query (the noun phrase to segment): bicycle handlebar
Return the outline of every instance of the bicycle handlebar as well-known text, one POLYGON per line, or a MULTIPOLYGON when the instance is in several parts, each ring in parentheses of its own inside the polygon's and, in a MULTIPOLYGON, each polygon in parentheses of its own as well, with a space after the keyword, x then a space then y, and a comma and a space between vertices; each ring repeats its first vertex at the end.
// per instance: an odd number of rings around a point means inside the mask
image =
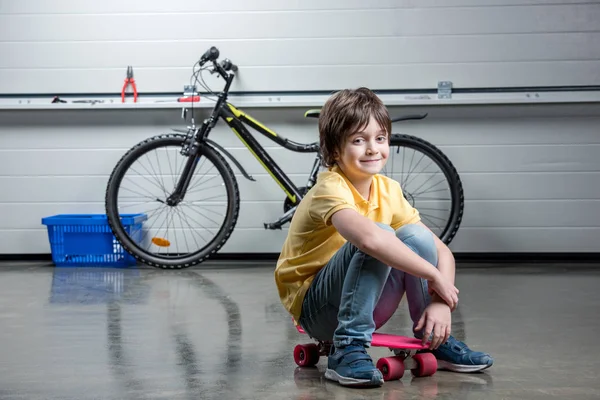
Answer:
POLYGON ((215 46, 211 46, 202 56, 199 61, 200 66, 203 66, 207 62, 212 62, 217 70, 220 72, 226 71, 224 72, 230 71, 237 72, 238 68, 237 65, 233 64, 229 59, 222 60, 220 64, 215 63, 219 59, 220 51, 215 46))
POLYGON ((231 71, 236 72, 237 72, 238 68, 237 65, 233 64, 229 59, 226 59, 221 62, 221 65, 225 71, 233 70, 231 71))
POLYGON ((217 60, 220 54, 219 50, 215 47, 213 46, 207 50, 202 56, 200 60, 201 65, 208 61, 213 61, 213 62, 217 60))

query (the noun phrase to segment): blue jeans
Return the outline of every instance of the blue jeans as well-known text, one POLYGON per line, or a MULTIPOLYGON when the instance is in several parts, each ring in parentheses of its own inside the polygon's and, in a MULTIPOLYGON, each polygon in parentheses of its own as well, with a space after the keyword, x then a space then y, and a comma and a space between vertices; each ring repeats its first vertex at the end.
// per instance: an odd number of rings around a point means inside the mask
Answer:
MULTIPOLYGON (((406 291, 415 337, 422 338, 422 330, 415 333, 414 328, 431 299, 428 293, 426 280, 390 267, 361 251, 350 242, 346 242, 316 275, 304 299, 299 323, 310 336, 318 340, 333 341, 335 347, 349 345, 354 339, 370 346, 373 332, 385 324, 393 315, 406 291)), ((437 251, 432 233, 419 225, 410 224, 401 227, 395 232, 397 237, 412 250, 437 268, 437 251)), ((378 224, 381 228, 393 231, 392 227, 382 224, 378 224)))

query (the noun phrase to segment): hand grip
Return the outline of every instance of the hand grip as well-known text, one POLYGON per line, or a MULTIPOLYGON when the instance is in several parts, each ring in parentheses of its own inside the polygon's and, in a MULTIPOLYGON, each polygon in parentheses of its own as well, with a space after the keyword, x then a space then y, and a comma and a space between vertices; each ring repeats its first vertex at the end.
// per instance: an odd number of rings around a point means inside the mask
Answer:
POLYGON ((213 46, 205 52, 201 58, 200 62, 203 63, 207 61, 216 61, 218 58, 220 53, 219 50, 215 47, 213 46))
POLYGON ((227 71, 231 70, 235 72, 237 72, 238 68, 237 65, 233 64, 229 59, 226 59, 221 62, 221 65, 225 71, 227 71))

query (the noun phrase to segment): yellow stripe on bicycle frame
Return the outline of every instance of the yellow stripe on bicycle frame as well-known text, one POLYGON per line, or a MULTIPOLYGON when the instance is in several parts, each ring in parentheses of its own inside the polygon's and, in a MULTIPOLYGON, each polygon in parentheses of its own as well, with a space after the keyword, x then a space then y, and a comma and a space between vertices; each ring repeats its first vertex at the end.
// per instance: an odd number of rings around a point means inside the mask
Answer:
POLYGON ((272 172, 263 162, 259 157, 252 149, 244 140, 237 130, 233 127, 230 127, 242 142, 255 157, 259 162, 271 176, 279 185, 281 188, 292 202, 296 202, 296 196, 288 192, 281 182, 276 178, 272 172))
POLYGON ((232 105, 228 103, 227 104, 234 115, 238 118, 242 116, 251 121, 260 127, 273 136, 277 137, 277 133, 273 131, 264 125, 247 114, 244 113, 236 108, 232 105))

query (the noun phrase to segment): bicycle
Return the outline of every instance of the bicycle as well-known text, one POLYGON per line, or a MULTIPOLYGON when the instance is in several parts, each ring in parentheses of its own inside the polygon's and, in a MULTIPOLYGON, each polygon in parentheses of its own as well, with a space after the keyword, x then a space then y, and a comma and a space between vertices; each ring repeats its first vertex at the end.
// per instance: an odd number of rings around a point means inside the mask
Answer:
MULTIPOLYGON (((276 221, 264 224, 265 229, 280 229, 291 220, 299 202, 316 181, 322 166, 318 142, 300 143, 283 137, 228 101, 229 89, 239 68, 228 59, 218 62, 220 51, 214 46, 205 52, 194 66, 192 76, 198 84, 198 75, 207 70, 225 80, 224 88, 216 94, 203 83, 204 89, 218 97, 209 117, 198 127, 194 123, 187 129, 173 129, 170 133, 153 136, 135 145, 124 154, 112 171, 106 188, 105 207, 110 228, 121 246, 138 260, 148 265, 163 268, 186 268, 202 262, 215 253, 226 243, 234 229, 239 215, 240 197, 237 179, 227 158, 238 169, 244 178, 255 181, 231 153, 207 136, 220 119, 229 126, 238 138, 258 160, 285 194, 283 213, 276 221), (247 125, 286 149, 294 152, 315 153, 315 158, 305 186, 297 187, 248 130, 247 125), (148 219, 141 237, 134 238, 122 223, 120 216, 132 207, 139 207, 136 213, 144 213, 148 219), (159 163, 159 174, 150 178, 157 169, 142 162, 155 160, 159 163), (217 201, 219 189, 224 189, 225 200, 217 201), (207 161, 213 166, 201 175, 202 168, 207 161), (132 202, 130 194, 142 196, 142 201, 132 202), (191 217, 182 220, 182 212, 194 211, 191 217), (160 168, 161 160, 169 166, 169 173, 160 168), (190 251, 189 245, 193 241, 200 248, 190 251), (215 226, 207 227, 196 219, 202 219, 215 226), (195 197, 200 191, 208 195, 199 199, 195 197), (123 187, 124 183, 133 183, 134 189, 123 187), (215 212, 214 207, 222 207, 222 213, 215 212), (187 251, 181 251, 180 245, 186 244, 187 251), (164 181, 172 179, 172 188, 164 181), (221 179, 222 183, 214 184, 214 179, 221 179), (206 243, 201 247, 197 240, 201 240, 206 243), (165 210, 166 216, 157 216, 165 210), (138 161, 141 167, 133 167, 138 161), (217 215, 221 221, 214 221, 217 215), (148 194, 140 194, 139 189, 148 194)), ((392 134, 390 144, 390 156, 382 173, 400 181, 405 198, 420 211, 422 219, 445 243, 450 243, 459 228, 464 208, 463 188, 459 175, 449 159, 434 145, 420 138, 403 134, 392 134), (402 150, 402 156, 408 151, 412 151, 411 164, 406 170, 403 157, 399 175, 393 172, 395 157, 402 150), (439 199, 428 197, 437 192, 444 192, 443 197, 439 199), (421 162, 427 156, 430 162, 423 167, 421 162), (447 212, 447 217, 437 216, 440 211, 447 212), (418 152, 418 162, 411 166, 418 152), (390 165, 393 171, 388 175, 387 169, 390 165), (437 188, 444 182, 447 188, 437 188), (422 188, 432 180, 433 185, 422 188)), ((394 117, 393 122, 426 118, 425 114, 394 117)), ((304 116, 318 118, 319 110, 308 110, 304 116)))

